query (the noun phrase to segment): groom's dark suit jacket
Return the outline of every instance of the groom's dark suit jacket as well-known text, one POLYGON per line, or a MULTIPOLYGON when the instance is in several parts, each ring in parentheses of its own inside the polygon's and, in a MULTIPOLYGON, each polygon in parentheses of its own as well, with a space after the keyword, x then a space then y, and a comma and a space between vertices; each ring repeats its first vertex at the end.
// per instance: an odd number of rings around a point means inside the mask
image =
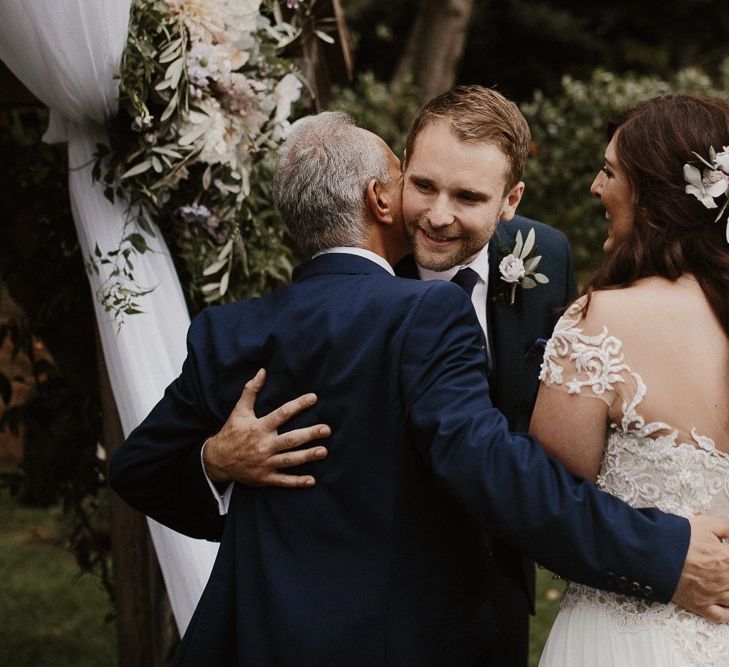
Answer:
MULTIPOLYGON (((525 433, 528 429, 538 387, 538 377, 546 341, 550 336, 562 311, 576 296, 576 286, 569 244, 562 233, 542 223, 516 215, 509 223, 500 223, 489 245, 489 278, 487 300, 487 322, 491 357, 488 375, 491 402, 506 416, 510 430, 525 433), (517 231, 525 240, 530 229, 535 229, 538 254, 542 257, 538 270, 549 278, 548 283, 529 290, 517 289, 513 305, 499 296, 505 286, 499 275, 499 262, 514 248, 517 231)), ((490 536, 487 546, 492 563, 492 594, 495 604, 500 636, 489 662, 507 667, 526 665, 528 656, 528 612, 534 610, 535 582, 533 561, 519 553, 497 536, 490 536)), ((418 270, 412 255, 398 263, 397 274, 403 277, 418 278, 418 270)))
POLYGON ((351 667, 482 664, 493 632, 493 614, 488 601, 488 570, 478 546, 479 524, 508 537, 517 548, 576 581, 620 591, 622 581, 635 581, 649 597, 667 601, 675 588, 689 542, 688 521, 653 510, 636 511, 571 476, 530 438, 509 436, 506 421, 489 400, 477 321, 468 297, 454 284, 396 279, 370 260, 341 253, 317 257, 296 270, 293 283, 266 297, 208 309, 191 323, 184 369, 157 406, 111 458, 110 483, 131 505, 180 533, 222 541, 213 572, 177 654, 176 665, 346 665, 351 667), (315 391, 320 399, 315 408, 291 421, 290 428, 325 421, 333 427, 327 460, 299 469, 316 475, 317 485, 310 490, 234 487, 228 516, 219 517, 198 459, 203 441, 226 421, 245 383, 260 367, 268 368, 268 380, 256 407, 261 415, 300 393, 315 391))

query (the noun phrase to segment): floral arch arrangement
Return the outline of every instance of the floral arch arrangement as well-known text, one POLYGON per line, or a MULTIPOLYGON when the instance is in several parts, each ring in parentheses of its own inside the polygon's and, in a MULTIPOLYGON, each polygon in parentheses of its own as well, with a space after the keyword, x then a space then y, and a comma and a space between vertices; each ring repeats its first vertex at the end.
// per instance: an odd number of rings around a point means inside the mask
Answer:
POLYGON ((89 263, 90 270, 98 270, 99 264, 111 264, 111 276, 97 297, 119 319, 139 311, 142 298, 151 287, 134 283, 134 255, 151 250, 154 222, 159 226, 171 251, 192 312, 207 304, 259 294, 289 277, 292 257, 270 198, 270 157, 287 133, 292 104, 301 97, 302 78, 281 52, 307 30, 328 42, 332 38, 313 26, 313 1, 286 0, 285 6, 276 0, 133 0, 128 41, 121 61, 119 112, 109 127, 110 146, 99 145, 93 176, 104 183, 107 198, 121 197, 128 205, 127 223, 119 247, 111 250, 97 248, 89 263))

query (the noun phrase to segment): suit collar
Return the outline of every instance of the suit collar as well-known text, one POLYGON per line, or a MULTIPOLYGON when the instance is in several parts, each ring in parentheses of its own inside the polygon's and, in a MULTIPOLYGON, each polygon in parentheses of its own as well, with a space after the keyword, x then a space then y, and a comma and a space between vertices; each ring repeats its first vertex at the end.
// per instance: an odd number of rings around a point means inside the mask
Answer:
POLYGON ((347 253, 327 253, 318 256, 296 267, 293 274, 293 281, 298 282, 318 275, 337 274, 375 274, 390 275, 388 271, 371 260, 360 256, 347 253))

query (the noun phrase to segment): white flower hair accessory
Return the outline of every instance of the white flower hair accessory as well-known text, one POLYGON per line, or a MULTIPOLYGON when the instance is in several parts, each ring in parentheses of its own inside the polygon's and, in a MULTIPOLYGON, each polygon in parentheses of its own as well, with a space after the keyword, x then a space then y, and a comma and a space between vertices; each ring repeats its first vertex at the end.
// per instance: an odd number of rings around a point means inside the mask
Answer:
POLYGON ((497 300, 512 306, 515 301, 517 286, 526 289, 531 289, 541 284, 549 284, 549 279, 545 274, 535 272, 543 256, 537 254, 537 248, 535 244, 536 236, 534 228, 530 228, 525 241, 522 236, 521 231, 517 231, 514 248, 503 256, 499 264, 500 279, 504 282, 502 293, 497 295, 497 300))
MULTIPOLYGON (((717 153, 712 146, 709 150, 709 161, 697 153, 693 152, 704 166, 703 173, 696 167, 689 163, 684 164, 684 177, 686 181, 685 192, 694 195, 706 209, 719 208, 716 199, 727 194, 729 187, 729 146, 724 146, 722 152, 717 153)), ((729 197, 723 202, 714 222, 719 221, 726 211, 729 203, 729 197)), ((729 219, 726 225, 725 234, 729 244, 729 219)))

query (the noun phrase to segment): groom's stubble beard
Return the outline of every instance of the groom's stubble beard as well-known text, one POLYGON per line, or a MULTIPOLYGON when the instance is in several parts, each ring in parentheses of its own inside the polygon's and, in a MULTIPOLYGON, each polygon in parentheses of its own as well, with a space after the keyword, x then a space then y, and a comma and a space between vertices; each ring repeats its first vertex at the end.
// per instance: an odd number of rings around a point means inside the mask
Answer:
POLYGON ((413 220, 404 219, 405 232, 412 246, 416 263, 422 267, 434 271, 444 271, 467 263, 482 250, 492 237, 498 223, 498 218, 484 224, 475 230, 464 230, 457 222, 444 228, 432 228, 424 214, 413 220), (428 249, 421 235, 426 234, 436 240, 452 240, 448 247, 441 250, 428 249))

